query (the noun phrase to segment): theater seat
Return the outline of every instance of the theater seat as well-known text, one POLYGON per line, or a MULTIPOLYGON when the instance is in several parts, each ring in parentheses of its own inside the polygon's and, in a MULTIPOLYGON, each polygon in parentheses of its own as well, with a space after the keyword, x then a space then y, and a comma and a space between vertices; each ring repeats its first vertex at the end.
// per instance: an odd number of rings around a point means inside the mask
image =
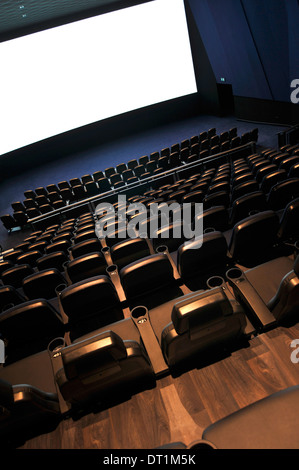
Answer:
POLYGON ((61 351, 61 367, 56 374, 56 382, 65 401, 76 407, 88 406, 90 408, 92 404, 104 402, 114 396, 120 397, 118 391, 136 393, 136 383, 144 383, 148 379, 153 379, 153 371, 149 360, 143 348, 139 342, 132 340, 123 341, 120 336, 110 330, 108 330, 99 334, 65 347, 61 351))
POLYGON ((41 257, 43 255, 37 250, 33 250, 26 253, 21 254, 16 260, 17 264, 29 264, 32 268, 36 267, 36 265, 37 259, 41 257))
POLYGON ((236 185, 238 186, 233 187, 231 195, 231 200, 232 202, 237 199, 245 195, 259 190, 259 187, 257 182, 253 179, 243 183, 236 185))
POLYGON ((45 299, 36 299, 15 306, 0 314, 0 330, 5 342, 7 345, 6 350, 7 356, 6 363, 14 362, 22 358, 46 349, 50 341, 56 337, 63 336, 65 331, 63 323, 59 314, 53 306, 45 299))
POLYGON ((46 247, 45 252, 47 254, 53 253, 58 251, 62 251, 67 254, 68 253, 68 249, 71 245, 71 243, 69 240, 65 240, 63 239, 50 244, 46 247))
POLYGON ((299 197, 299 178, 291 178, 289 179, 278 183, 272 187, 267 200, 268 205, 270 209, 277 210, 284 209, 288 203, 289 203, 294 199, 299 197))
POLYGON ((265 195, 269 193, 272 187, 276 184, 287 179, 287 174, 285 170, 278 170, 277 168, 277 170, 265 175, 261 183, 260 188, 264 193, 265 195))
POLYGON ((277 235, 279 227, 279 220, 278 216, 275 212, 270 210, 271 211, 265 211, 248 217, 239 222, 233 227, 229 243, 229 251, 235 262, 238 262, 253 266, 267 260, 273 253, 273 247, 277 239, 277 235))
POLYGON ((64 277, 58 270, 54 268, 50 268, 33 274, 23 279, 22 287, 25 294, 28 299, 32 299, 41 298, 47 299, 56 298, 56 293, 55 289, 61 284, 66 284, 66 281, 64 277))
POLYGON ((251 215, 251 212, 256 211, 258 212, 267 210, 266 198, 262 191, 257 191, 243 196, 239 198, 234 201, 232 206, 230 218, 230 224, 233 225, 245 218, 251 215))
MULTIPOLYGON (((24 252, 20 249, 15 249, 9 253, 3 255, 3 261, 10 261, 15 264, 17 261, 18 257, 22 255, 24 252)), ((22 264, 21 262, 20 264, 22 264)), ((24 263, 25 265, 25 262, 24 263)))
POLYGON ((127 265, 137 260, 150 255, 150 250, 149 246, 147 242, 144 238, 137 238, 135 239, 130 239, 119 242, 112 246, 111 251, 111 257, 113 261, 118 267, 118 269, 121 269, 127 265))
POLYGON ((84 255, 87 254, 95 252, 101 252, 102 247, 101 243, 98 238, 91 238, 93 239, 88 239, 74 245, 70 247, 70 259, 74 259, 84 255))
POLYGON ((60 304, 64 314, 68 317, 71 334, 70 335, 72 339, 77 338, 108 324, 121 320, 123 317, 123 313, 120 301, 114 286, 108 277, 104 275, 100 275, 73 284, 62 291, 60 295, 60 304))
POLYGON ((10 268, 14 266, 14 263, 11 261, 1 261, 0 264, 0 276, 1 276, 3 272, 10 268))
POLYGON ((167 246, 168 250, 172 252, 176 251, 182 243, 186 240, 185 235, 186 230, 186 236, 188 235, 187 230, 188 228, 184 221, 178 221, 171 223, 164 227, 160 228, 153 233, 152 242, 156 251, 160 246, 167 246))
POLYGON ((103 274, 106 274, 107 263, 102 253, 94 252, 95 253, 90 253, 77 258, 69 262, 66 266, 66 273, 70 283, 75 283, 83 280, 88 278, 103 274))
POLYGON ((205 210, 200 214, 196 216, 197 220, 202 219, 203 233, 207 230, 213 229, 216 231, 223 231, 227 230, 228 226, 229 216, 227 208, 221 205, 219 206, 215 206, 205 210))
POLYGON ((191 202, 198 203, 202 203, 202 202, 204 198, 205 192, 200 190, 196 190, 198 191, 192 191, 182 197, 182 203, 193 203, 191 202))
POLYGON ((244 272, 247 279, 251 284, 272 313, 278 322, 286 318, 290 318, 294 314, 296 318, 298 317, 299 299, 299 255, 294 262, 288 257, 280 257, 260 265, 244 272))
POLYGON ((15 219, 9 214, 5 214, 0 217, 0 218, 2 222, 4 227, 10 232, 15 228, 17 227, 17 223, 15 219))
POLYGON ((41 257, 36 261, 37 267, 38 270, 41 271, 52 268, 54 268, 61 272, 64 270, 63 264, 67 261, 68 261, 68 258, 66 254, 62 251, 55 251, 57 252, 50 253, 41 257))
POLYGON ((239 410, 215 423, 206 428, 202 435, 202 439, 213 446, 217 449, 277 449, 298 449, 299 443, 299 434, 297 428, 297 419, 299 411, 299 386, 297 385, 273 394, 239 410))
POLYGON ((222 232, 214 231, 203 235, 202 240, 194 240, 184 244, 178 250, 177 264, 179 273, 186 286, 193 291, 207 288, 207 282, 209 278, 216 276, 223 276, 229 265, 228 250, 226 239, 222 232))
POLYGON ((131 309, 139 305, 142 305, 150 309, 171 299, 181 296, 182 292, 174 276, 172 265, 166 254, 152 255, 130 264, 122 269, 119 274, 123 288, 131 309))
POLYGON ((30 275, 34 273, 34 271, 32 267, 28 264, 21 264, 23 265, 14 266, 8 269, 2 273, 1 278, 2 281, 4 285, 10 285, 16 288, 20 288, 22 286, 22 282, 25 277, 30 275))
POLYGON ((1 446, 8 448, 11 446, 14 448, 25 443, 23 442, 42 433, 53 431, 58 424, 61 418, 58 397, 55 388, 50 392, 38 389, 29 383, 12 384, 0 378, 0 403, 1 411, 0 432, 1 446))
POLYGON ((156 335, 160 342, 163 353, 167 363, 171 367, 180 364, 196 354, 199 359, 207 355, 207 350, 223 349, 224 345, 228 345, 231 341, 239 339, 244 333, 246 325, 246 318, 243 310, 239 303, 233 298, 229 297, 224 289, 220 288, 215 288, 210 290, 198 292, 179 299, 171 308, 155 309, 150 311, 150 320, 156 335))
POLYGON ((127 229, 125 229, 119 228, 113 232, 109 232, 109 236, 106 236, 105 239, 107 246, 111 248, 112 246, 121 241, 129 239, 128 238, 128 236, 127 229))
POLYGON ((93 227, 91 230, 87 230, 80 233, 74 237, 74 244, 76 244, 82 242, 82 241, 95 238, 96 234, 95 235, 95 230, 93 227))
POLYGON ((2 312, 13 306, 18 305, 26 301, 22 294, 18 293, 20 292, 12 286, 8 285, 4 285, 6 286, 0 286, 0 312, 2 312))
POLYGON ((205 210, 209 208, 222 205, 228 208, 230 201, 229 191, 220 191, 208 195, 204 198, 203 202, 203 206, 204 210, 205 210))

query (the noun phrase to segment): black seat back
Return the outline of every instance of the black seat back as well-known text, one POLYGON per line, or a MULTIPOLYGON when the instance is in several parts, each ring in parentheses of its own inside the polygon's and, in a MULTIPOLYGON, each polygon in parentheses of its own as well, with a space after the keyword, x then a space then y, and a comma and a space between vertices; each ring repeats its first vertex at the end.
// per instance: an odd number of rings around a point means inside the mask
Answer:
POLYGON ((119 305, 119 299, 113 284, 106 275, 100 275, 76 283, 63 290, 60 296, 60 301, 63 309, 70 321, 81 320, 98 312, 102 312, 119 305))
POLYGON ((33 274, 23 279, 22 287, 25 294, 28 299, 44 298, 47 299, 56 298, 56 293, 55 289, 61 284, 66 284, 66 281, 64 277, 58 270, 54 268, 50 268, 33 274))
POLYGON ((279 227, 279 219, 277 215, 274 211, 264 211, 244 219, 236 224, 233 228, 229 244, 229 250, 232 256, 235 261, 260 261, 269 255, 277 238, 277 235, 279 227))
POLYGON ((16 288, 20 288, 22 286, 22 282, 25 277, 30 275, 34 273, 34 271, 32 267, 28 264, 21 264, 23 265, 14 266, 8 269, 2 273, 1 278, 4 285, 10 285, 16 288))
POLYGON ((66 269, 67 275, 71 282, 71 283, 75 283, 85 279, 106 273, 107 264, 103 255, 98 252, 93 252, 95 253, 90 253, 77 258, 71 261, 67 264, 66 269))

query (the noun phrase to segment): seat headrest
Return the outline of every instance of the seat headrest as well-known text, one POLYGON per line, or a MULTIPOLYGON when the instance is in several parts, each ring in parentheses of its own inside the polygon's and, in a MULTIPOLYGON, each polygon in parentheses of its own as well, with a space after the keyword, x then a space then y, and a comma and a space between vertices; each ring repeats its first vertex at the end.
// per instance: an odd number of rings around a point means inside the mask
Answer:
POLYGON ((120 257, 131 255, 133 251, 134 252, 138 250, 149 250, 149 248, 147 242, 144 238, 137 238, 133 239, 129 239, 122 241, 121 241, 114 245, 111 249, 111 253, 117 260, 119 256, 122 256, 120 257))
POLYGON ((26 296, 30 299, 34 299, 37 297, 41 297, 47 299, 56 297, 55 288, 60 284, 65 284, 66 281, 62 274, 55 268, 49 268, 42 271, 37 272, 24 278, 23 281, 23 289, 26 296))
POLYGON ((67 270, 69 271, 79 269, 83 262, 87 268, 87 266, 93 267, 91 266, 96 266, 101 267, 106 264, 103 254, 99 252, 90 252, 92 253, 85 254, 78 257, 68 263, 67 270))
POLYGON ((221 288, 217 288, 197 294, 193 297, 178 302, 173 306, 172 315, 171 315, 173 324, 177 333, 182 334, 189 332, 193 329, 203 327, 207 324, 209 324, 213 321, 232 314, 233 310, 232 306, 223 289, 221 288))
POLYGON ((111 369, 114 369, 116 373, 120 369, 118 362, 126 358, 127 356, 126 348, 122 340, 117 334, 112 331, 107 331, 66 347, 61 351, 61 355, 66 377, 71 380, 77 377, 83 378, 96 373, 96 381, 100 376, 104 378, 106 374, 111 374, 111 369))
POLYGON ((123 287, 127 297, 128 298, 134 297, 139 294, 144 292, 148 292, 164 285, 168 284, 174 280, 173 268, 166 254, 159 254, 155 255, 151 255, 140 260, 132 263, 120 270, 120 276, 123 287))
POLYGON ((213 264, 222 263, 223 259, 226 257, 228 248, 226 239, 222 232, 214 231, 215 232, 210 232, 203 235, 202 239, 191 241, 183 245, 179 248, 178 255, 179 270, 182 276, 192 276, 192 273, 199 272, 204 269, 213 262, 213 264))
POLYGON ((236 223, 233 229, 229 244, 229 250, 232 256, 239 256, 240 254, 248 256, 249 253, 251 253, 258 248, 262 249, 265 247, 270 247, 276 239, 276 234, 278 233, 279 225, 279 217, 274 211, 270 210, 262 212, 250 216, 236 223))
POLYGON ((23 343, 24 342, 28 343, 30 339, 35 340, 40 337, 41 338, 46 335, 51 335, 53 331, 56 334, 63 332, 63 324, 55 308, 45 299, 37 299, 22 303, 11 308, 0 314, 0 330, 4 337, 10 341, 23 343))
POLYGON ((63 290, 60 296, 60 301, 64 311, 67 316, 72 319, 79 318, 84 318, 84 316, 92 315, 93 313, 102 311, 109 307, 112 307, 119 303, 119 299, 117 293, 110 279, 105 275, 98 275, 76 283, 63 290))

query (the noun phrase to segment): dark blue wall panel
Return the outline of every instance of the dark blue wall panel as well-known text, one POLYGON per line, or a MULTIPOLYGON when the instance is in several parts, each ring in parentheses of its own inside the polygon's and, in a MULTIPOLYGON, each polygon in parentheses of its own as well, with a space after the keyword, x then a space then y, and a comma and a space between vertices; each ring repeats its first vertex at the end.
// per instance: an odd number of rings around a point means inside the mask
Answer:
POLYGON ((244 97, 278 101, 290 102, 290 83, 292 79, 299 78, 299 6, 297 0, 188 0, 204 44, 217 81, 219 84, 223 76, 232 86, 234 95, 244 97))
POLYGON ((242 0, 249 27, 251 32, 270 88, 273 100, 282 101, 288 101, 290 96, 289 69, 289 40, 288 27, 287 2, 280 0, 242 0))
POLYGON ((298 0, 288 0, 284 3, 286 3, 288 19, 288 24, 289 46, 289 76, 290 82, 294 79, 299 79, 299 4, 298 0))
POLYGON ((221 77, 225 78, 227 83, 231 84, 233 88, 233 94, 237 96, 246 96, 250 97, 272 99, 271 92, 246 19, 242 5, 240 0, 189 0, 200 33, 205 46, 216 77, 217 82, 221 82, 221 77))

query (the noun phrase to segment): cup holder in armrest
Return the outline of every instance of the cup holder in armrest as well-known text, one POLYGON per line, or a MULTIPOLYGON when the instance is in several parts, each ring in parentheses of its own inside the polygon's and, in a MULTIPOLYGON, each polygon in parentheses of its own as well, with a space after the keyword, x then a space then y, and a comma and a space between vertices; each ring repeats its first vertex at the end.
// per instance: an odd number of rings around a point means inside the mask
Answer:
POLYGON ((167 254, 168 252, 168 247, 165 245, 161 245, 156 248, 156 252, 160 254, 164 254, 162 253, 167 254))
POLYGON ((134 318, 138 323, 138 321, 142 321, 142 318, 145 318, 148 314, 148 309, 144 306, 137 306, 132 309, 131 314, 132 318, 134 318))
POLYGON ((106 272, 110 275, 114 275, 118 273, 118 266, 114 264, 111 265, 106 268, 106 272))
POLYGON ((59 284, 55 289, 56 295, 59 297, 63 291, 67 286, 66 284, 59 284))
POLYGON ((51 357, 55 357, 60 351, 62 349, 66 346, 66 343, 64 338, 62 337, 58 337, 54 339, 48 344, 47 350, 51 357))
POLYGON ((220 276, 213 276, 209 278, 206 283, 208 288, 211 289, 218 287, 224 286, 225 284, 225 280, 220 276))
POLYGON ((243 274, 242 270, 238 268, 235 267, 230 269, 226 272, 226 276, 229 281, 234 281, 242 278, 243 274))
POLYGON ((161 348, 159 344, 156 336, 152 328, 147 307, 143 306, 135 306, 131 311, 131 317, 139 331, 140 336, 153 368, 154 372, 157 377, 163 375, 168 371, 168 367, 164 359, 161 348))
POLYGON ((205 234, 215 232, 215 228, 211 227, 207 227, 206 230, 205 228, 203 233, 205 234))

